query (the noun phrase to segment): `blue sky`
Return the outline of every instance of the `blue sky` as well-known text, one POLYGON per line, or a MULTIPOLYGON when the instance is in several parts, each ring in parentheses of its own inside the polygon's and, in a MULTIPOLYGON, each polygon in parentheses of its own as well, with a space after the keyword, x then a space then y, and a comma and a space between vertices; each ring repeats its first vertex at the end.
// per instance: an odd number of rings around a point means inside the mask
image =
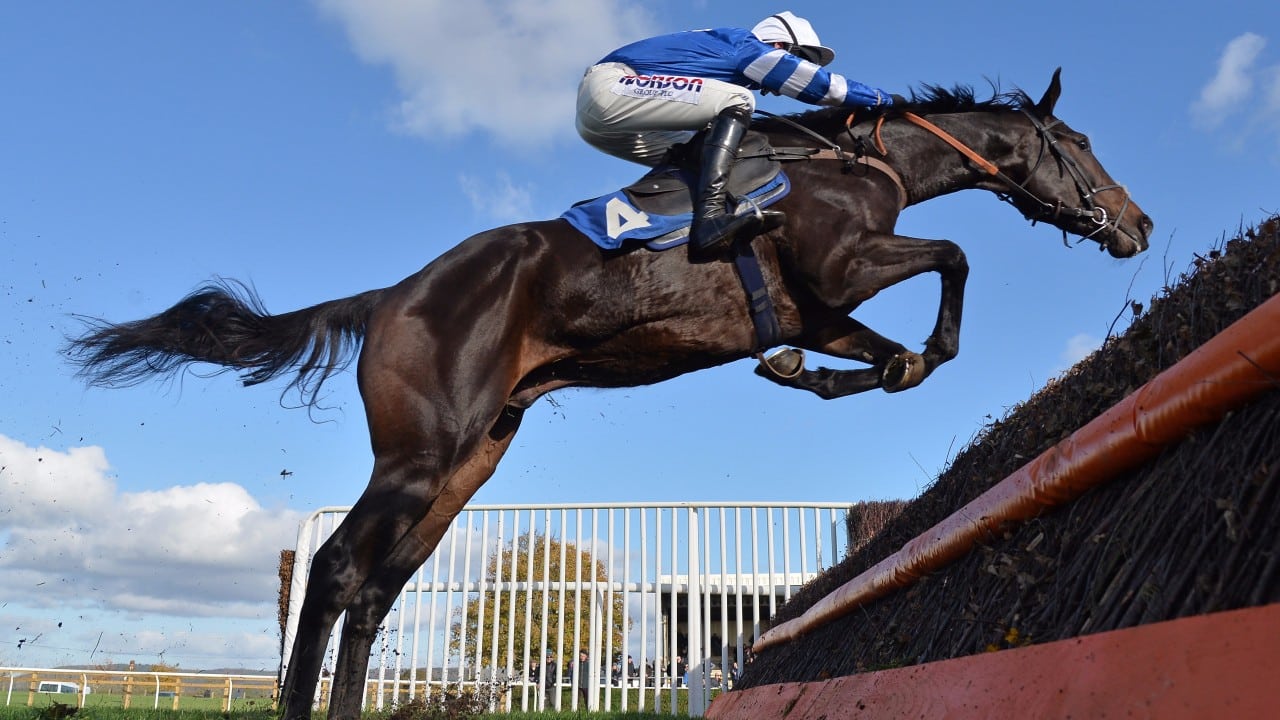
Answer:
MULTIPOLYGON (((280 406, 279 387, 242 388, 229 374, 113 391, 83 388, 57 354, 78 313, 126 321, 161 311, 204 280, 220 275, 253 282, 271 311, 285 311, 396 282, 473 233, 509 222, 554 217, 577 200, 609 192, 642 172, 588 148, 572 129, 573 98, 581 71, 616 45, 656 32, 753 23, 788 6, 763 3, 425 1, 319 0, 287 3, 10 3, 0 10, 0 486, 0 666, 160 659, 184 667, 275 667, 275 562, 305 515, 319 506, 351 504, 365 485, 372 459, 353 377, 342 375, 327 384, 326 410, 314 415, 280 406)), ((896 93, 921 83, 1018 86, 1039 97, 1056 66, 1064 67, 1059 116, 1091 136, 1099 158, 1157 223, 1149 253, 1121 262, 1085 246, 1065 249, 1053 228, 1031 225, 988 193, 962 193, 906 210, 899 232, 958 241, 972 265, 959 357, 914 391, 825 401, 756 379, 747 360, 644 389, 564 391, 532 408, 508 456, 476 501, 856 500, 913 497, 980 431, 1128 322, 1127 299, 1145 302, 1224 235, 1280 210, 1280 6, 1267 2, 1220 2, 1197 14, 1135 4, 1081 0, 1069 8, 979 0, 936 5, 791 3, 838 53, 830 69, 896 93)), ((888 290, 856 313, 860 320, 913 347, 927 336, 938 302, 935 276, 888 290)), ((793 101, 767 97, 759 106, 777 113, 805 109, 793 101)))

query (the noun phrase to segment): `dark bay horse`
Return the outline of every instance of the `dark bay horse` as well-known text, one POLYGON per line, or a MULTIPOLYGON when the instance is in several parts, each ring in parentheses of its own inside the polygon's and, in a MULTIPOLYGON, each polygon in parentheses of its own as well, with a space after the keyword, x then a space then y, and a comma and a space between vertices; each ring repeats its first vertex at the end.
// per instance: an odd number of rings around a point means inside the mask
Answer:
MULTIPOLYGON (((560 219, 501 227, 471 237, 394 286, 278 315, 267 314, 253 294, 227 282, 207 285, 155 317, 119 325, 95 320, 67 350, 87 381, 104 386, 127 385, 201 361, 240 371, 248 385, 291 374, 291 384, 313 403, 318 386, 359 352, 357 372, 375 459, 369 484, 341 525, 315 555, 281 698, 284 718, 309 717, 329 633, 344 610, 347 614, 337 660, 329 716, 357 718, 375 630, 414 571, 427 559, 456 514, 491 474, 516 433, 525 410, 546 393, 569 386, 622 387, 653 383, 750 356, 758 349, 741 286, 730 263, 690 264, 685 251, 604 253, 560 219)), ((777 381, 831 398, 878 388, 896 390, 914 385, 956 354, 967 265, 963 252, 953 241, 896 236, 893 228, 903 206, 973 187, 1004 196, 1025 216, 1089 238, 1118 258, 1144 251, 1153 224, 1096 160, 1085 137, 1052 116, 1061 87, 1057 72, 1039 103, 1018 90, 978 102, 970 89, 923 88, 904 112, 848 120, 848 113, 825 109, 756 124, 774 146, 817 145, 827 154, 787 167, 793 191, 780 205, 790 218, 783 228, 753 240, 787 344, 869 365, 853 370, 804 370, 777 381), (935 326, 919 356, 848 316, 858 305, 888 286, 925 272, 939 272, 943 292, 935 326), (856 150, 880 164, 850 163, 856 150)))

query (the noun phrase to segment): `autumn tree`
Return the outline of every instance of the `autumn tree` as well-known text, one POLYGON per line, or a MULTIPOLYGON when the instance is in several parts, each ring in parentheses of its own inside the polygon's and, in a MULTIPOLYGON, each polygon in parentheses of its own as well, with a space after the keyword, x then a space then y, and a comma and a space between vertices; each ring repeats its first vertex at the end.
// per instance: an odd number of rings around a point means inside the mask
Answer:
MULTIPOLYGON (((465 624, 465 661, 474 661, 478 639, 484 644, 480 665, 489 665, 495 642, 497 646, 497 668, 506 668, 509 645, 512 653, 511 665, 519 673, 525 669, 526 613, 529 619, 529 657, 532 663, 538 659, 545 624, 548 649, 557 654, 561 670, 570 658, 576 659, 578 648, 587 646, 590 630, 592 598, 588 586, 593 576, 598 583, 608 582, 606 563, 594 558, 590 550, 582 548, 580 562, 578 545, 545 536, 539 532, 531 537, 527 534, 491 552, 486 562, 485 579, 489 586, 481 593, 472 593, 463 607, 455 608, 450 628, 449 652, 455 657, 462 648, 465 624), (499 577, 500 562, 502 583, 524 583, 533 578, 533 585, 522 585, 513 592, 493 588, 499 577), (574 581, 583 583, 580 603, 575 607, 574 581), (563 656, 556 642, 561 628, 563 632, 563 656), (539 583, 546 578, 546 615, 543 611, 544 589, 539 583), (532 576, 529 570, 532 547, 532 576)), ((616 592, 609 607, 612 618, 613 647, 620 650, 624 631, 622 593, 616 592)), ((603 643, 609 630, 609 617, 599 618, 603 643)), ((597 593, 603 602, 607 600, 606 588, 602 585, 597 593)))
MULTIPOLYGON (((178 678, 167 677, 159 678, 157 686, 158 690, 177 692, 180 686, 178 678)), ((151 664, 148 672, 157 673, 174 673, 181 672, 178 664, 168 664, 161 662, 151 664)))

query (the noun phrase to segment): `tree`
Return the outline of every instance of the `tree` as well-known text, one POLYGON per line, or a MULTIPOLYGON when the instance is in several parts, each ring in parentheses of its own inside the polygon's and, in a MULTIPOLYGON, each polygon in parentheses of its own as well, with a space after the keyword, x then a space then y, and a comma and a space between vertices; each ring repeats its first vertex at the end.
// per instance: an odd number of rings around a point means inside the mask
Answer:
MULTIPOLYGON (((514 561, 514 582, 529 581, 530 536, 526 534, 490 553, 485 566, 485 581, 490 584, 483 593, 472 593, 463 607, 456 608, 450 628, 449 652, 455 657, 459 653, 466 624, 464 662, 474 663, 478 639, 484 644, 480 665, 490 664, 493 645, 497 644, 497 668, 506 668, 509 644, 512 650, 511 665, 518 672, 525 671, 526 611, 529 616, 529 657, 532 664, 537 664, 545 622, 548 649, 557 654, 562 671, 566 660, 577 657, 577 650, 586 646, 589 638, 592 600, 587 586, 593 574, 597 582, 608 582, 606 563, 595 559, 589 549, 581 550, 582 573, 578 574, 579 548, 573 543, 550 538, 539 532, 532 535, 532 590, 525 586, 513 592, 495 590, 500 562, 502 583, 512 582, 514 561), (571 586, 577 581, 583 583, 580 606, 575 608, 575 593, 571 586), (547 579, 545 618, 543 614, 544 591, 538 582, 547 579), (561 627, 563 631, 563 653, 556 643, 561 627), (510 622, 514 603, 514 623, 510 622), (482 626, 483 638, 477 638, 482 626)), ((609 605, 612 622, 613 648, 620 650, 623 635, 629 628, 623 628, 623 596, 618 591, 609 605)), ((608 616, 599 618, 602 637, 610 629, 608 616)), ((598 594, 604 601, 608 596, 602 585, 598 594)), ((602 659, 602 664, 607 668, 609 659, 602 659)))

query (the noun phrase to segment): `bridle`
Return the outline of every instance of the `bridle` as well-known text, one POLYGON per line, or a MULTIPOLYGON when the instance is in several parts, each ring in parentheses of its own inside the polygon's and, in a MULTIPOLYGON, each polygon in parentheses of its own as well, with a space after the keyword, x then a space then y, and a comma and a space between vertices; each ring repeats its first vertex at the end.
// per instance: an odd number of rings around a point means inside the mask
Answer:
MULTIPOLYGON (((940 128, 914 113, 904 112, 903 117, 911 123, 928 131, 958 150, 986 172, 1002 182, 1006 190, 996 192, 997 197, 1011 204, 1032 224, 1042 221, 1053 223, 1063 217, 1089 219, 1096 227, 1081 239, 1090 239, 1104 230, 1121 231, 1118 225, 1130 203, 1130 196, 1126 187, 1120 184, 1094 186, 1076 160, 1059 146, 1059 136, 1052 129, 1062 122, 1056 118, 1047 124, 1024 107, 1021 112, 1029 119, 1041 142, 1037 157, 1023 182, 1019 183, 1000 170, 997 166, 940 128), (1081 198, 1082 206, 1067 206, 1061 201, 1051 203, 1044 200, 1026 186, 1036 174, 1046 155, 1045 149, 1070 176, 1081 198), (1107 190, 1120 190, 1124 195, 1121 207, 1115 218, 1111 218, 1105 208, 1095 203, 1095 196, 1107 190), (1025 210, 1014 200, 1015 196, 1033 209, 1025 210)), ((1065 228, 1063 234, 1064 244, 1069 244, 1065 228)), ((1100 249, 1105 249, 1106 243, 1100 243, 1100 249)))
MULTIPOLYGON (((1102 230, 1110 228, 1114 232, 1120 232, 1118 225, 1130 203, 1130 196, 1126 187, 1120 184, 1113 184, 1095 187, 1087 178, 1079 163, 1059 146, 1059 136, 1051 129, 1062 122, 1056 118, 1047 124, 1024 108, 1020 111, 1029 119, 1041 141, 1041 146, 1035 163, 1030 170, 1023 184, 1016 183, 1001 174, 1011 193, 1017 193, 1020 197, 1036 206, 1036 211, 1022 214, 1033 224, 1039 220, 1052 221, 1064 215, 1077 218, 1087 218, 1096 225, 1095 229, 1081 239, 1090 239, 1102 230), (1065 168, 1075 184, 1083 203, 1083 207, 1064 207, 1061 202, 1049 204, 1024 187, 1035 175, 1044 158, 1046 146, 1060 166, 1065 168), (1109 218, 1105 208, 1095 204, 1094 199, 1097 194, 1109 190, 1119 190, 1124 194, 1121 208, 1114 219, 1109 218)), ((1014 204, 1011 196, 997 193, 1005 201, 1014 204)), ((1064 244, 1067 232, 1064 230, 1064 244)))
MULTIPOLYGON (((1119 223, 1131 201, 1126 187, 1121 184, 1095 186, 1075 159, 1059 146, 1059 137, 1052 129, 1062 122, 1056 118, 1047 124, 1024 107, 1020 111, 1029 119, 1041 142, 1037 157, 1023 182, 1019 183, 994 164, 956 138, 924 118, 909 111, 901 113, 905 120, 929 132, 960 152, 986 173, 999 180, 1004 186, 1004 191, 995 191, 998 198, 1014 206, 1033 225, 1041 221, 1052 223, 1063 218, 1089 219, 1095 226, 1092 231, 1080 237, 1085 241, 1105 230, 1120 232, 1119 223), (1067 206, 1062 201, 1048 202, 1037 195, 1027 187, 1045 158, 1047 151, 1070 176, 1081 198, 1082 206, 1067 206), (1118 189, 1124 195, 1120 210, 1113 219, 1105 208, 1095 203, 1097 194, 1118 189), (1032 209, 1026 210, 1015 201, 1015 197, 1032 209)), ((767 115, 821 141, 829 150, 815 153, 814 158, 827 157, 841 160, 847 173, 862 156, 860 152, 849 153, 836 143, 785 117, 757 110, 759 114, 767 115)), ((880 130, 886 118, 882 114, 877 121, 873 133, 877 150, 886 158, 888 153, 880 137, 880 130)), ((846 120, 846 131, 857 148, 863 140, 853 134, 854 114, 846 120)), ((890 171, 891 178, 901 190, 903 182, 890 171)), ((1065 228, 1063 234, 1064 244, 1069 244, 1065 228)), ((1100 243, 1100 249, 1105 249, 1106 243, 1100 243)))

